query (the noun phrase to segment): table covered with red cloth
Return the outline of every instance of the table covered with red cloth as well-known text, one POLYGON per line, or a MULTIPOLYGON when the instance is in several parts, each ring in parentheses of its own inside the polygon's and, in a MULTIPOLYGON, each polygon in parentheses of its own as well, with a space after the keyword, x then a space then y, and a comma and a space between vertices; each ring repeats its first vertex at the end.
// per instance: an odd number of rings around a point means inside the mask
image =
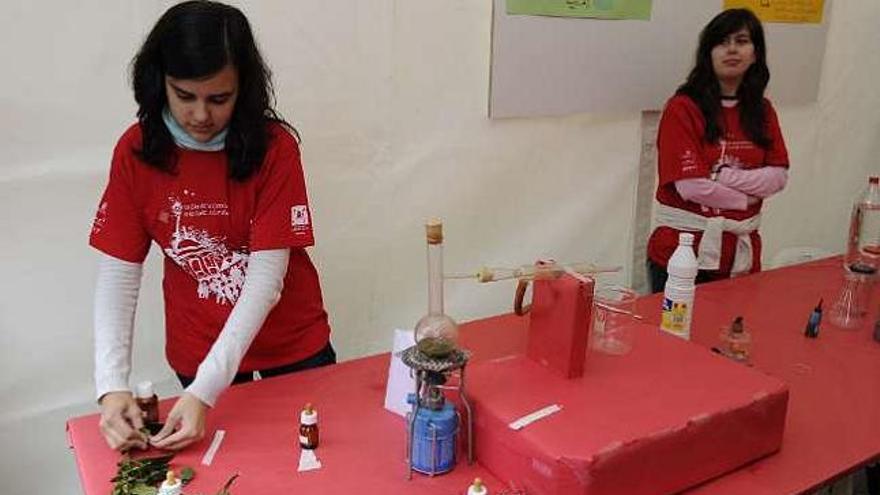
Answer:
MULTIPOLYGON (((804 492, 880 456, 880 345, 872 340, 870 329, 877 314, 873 311, 859 330, 844 330, 833 327, 826 315, 818 340, 802 336, 808 316, 821 296, 828 309, 842 283, 841 261, 835 258, 698 286, 691 341, 706 348, 719 345, 718 332, 739 315, 753 335, 752 362, 756 368, 787 383, 790 395, 781 451, 699 486, 687 493, 774 495, 804 492)), ((242 473, 232 493, 253 494, 302 493, 404 493, 449 494, 464 493, 469 482, 479 475, 497 494, 501 483, 482 467, 461 462, 452 473, 434 478, 419 476, 407 482, 404 457, 405 427, 403 420, 381 408, 389 359, 387 353, 324 368, 234 387, 226 392, 208 418, 207 439, 177 455, 174 464, 195 466, 198 475, 187 493, 213 493, 231 473, 242 473), (322 440, 317 453, 324 467, 317 471, 297 473, 299 454, 296 437, 299 410, 308 401, 319 409, 322 440), (215 429, 225 429, 226 437, 210 468, 198 464, 215 429)), ((68 433, 87 495, 108 494, 118 455, 108 448, 99 434, 97 414, 69 420, 68 433)), ((528 319, 507 314, 468 323, 462 326, 462 344, 474 351, 474 362, 523 353, 528 319)), ((641 298, 636 305, 650 323, 659 323, 660 295, 641 298)))

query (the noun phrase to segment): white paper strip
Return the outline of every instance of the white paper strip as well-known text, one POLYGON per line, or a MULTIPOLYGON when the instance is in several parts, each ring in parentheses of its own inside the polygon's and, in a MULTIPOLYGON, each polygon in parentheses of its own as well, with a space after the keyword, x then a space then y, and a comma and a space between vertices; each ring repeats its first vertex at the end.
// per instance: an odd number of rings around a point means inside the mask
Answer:
POLYGON ((536 421, 562 410, 561 406, 557 404, 553 404, 544 408, 522 417, 510 423, 509 427, 514 430, 519 430, 536 421))
POLYGON ((219 449, 225 435, 225 430, 217 430, 214 435, 213 439, 209 447, 203 457, 201 461, 202 465, 210 466, 216 453, 219 449))

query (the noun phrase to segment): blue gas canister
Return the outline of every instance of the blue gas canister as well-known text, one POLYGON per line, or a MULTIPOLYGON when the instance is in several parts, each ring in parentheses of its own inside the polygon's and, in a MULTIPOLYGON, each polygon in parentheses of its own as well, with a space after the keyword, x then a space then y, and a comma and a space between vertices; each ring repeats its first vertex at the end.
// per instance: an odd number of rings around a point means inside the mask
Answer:
MULTIPOLYGON (((425 407, 418 407, 412 433, 412 447, 411 458, 412 468, 419 472, 430 475, 441 474, 452 470, 455 466, 458 428, 459 418, 454 406, 446 400, 440 409, 435 410, 425 407)), ((416 400, 415 394, 408 394, 407 402, 414 405, 416 400)), ((408 420, 412 417, 411 411, 408 420)))

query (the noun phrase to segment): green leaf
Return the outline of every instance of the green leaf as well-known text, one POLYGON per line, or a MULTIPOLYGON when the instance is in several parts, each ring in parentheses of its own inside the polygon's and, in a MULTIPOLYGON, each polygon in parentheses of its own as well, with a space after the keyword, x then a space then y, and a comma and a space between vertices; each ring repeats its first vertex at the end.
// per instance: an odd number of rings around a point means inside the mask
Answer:
POLYGON ((185 485, 192 481, 195 475, 194 469, 188 466, 182 468, 180 472, 180 477, 183 484, 185 485))
POLYGON ((131 488, 130 495, 156 495, 158 492, 157 488, 143 483, 138 483, 131 488))

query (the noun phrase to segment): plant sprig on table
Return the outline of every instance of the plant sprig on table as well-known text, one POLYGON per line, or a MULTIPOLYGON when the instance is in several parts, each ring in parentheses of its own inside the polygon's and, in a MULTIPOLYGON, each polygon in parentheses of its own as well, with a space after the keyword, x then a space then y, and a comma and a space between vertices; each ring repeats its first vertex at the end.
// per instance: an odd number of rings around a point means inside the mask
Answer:
POLYGON ((216 495, 232 495, 230 494, 229 489, 239 475, 237 472, 236 474, 230 477, 224 485, 222 489, 218 491, 216 495))
POLYGON ((169 467, 169 463, 174 456, 173 454, 156 457, 136 459, 125 456, 118 462, 118 467, 116 476, 110 480, 115 484, 111 495, 156 495, 156 487, 165 477, 169 467))
MULTIPOLYGON (((158 491, 157 487, 165 478, 174 454, 169 454, 163 456, 133 459, 126 455, 118 462, 117 475, 110 480, 115 484, 111 495, 156 495, 158 491)), ((186 486, 195 476, 195 470, 190 467, 183 467, 180 472, 180 481, 186 486)), ((224 485, 215 495, 232 495, 229 489, 240 474, 236 473, 228 479, 224 485)))
POLYGON ((240 475, 236 473, 228 479, 224 485, 215 495, 232 495, 229 489, 234 482, 240 475))

